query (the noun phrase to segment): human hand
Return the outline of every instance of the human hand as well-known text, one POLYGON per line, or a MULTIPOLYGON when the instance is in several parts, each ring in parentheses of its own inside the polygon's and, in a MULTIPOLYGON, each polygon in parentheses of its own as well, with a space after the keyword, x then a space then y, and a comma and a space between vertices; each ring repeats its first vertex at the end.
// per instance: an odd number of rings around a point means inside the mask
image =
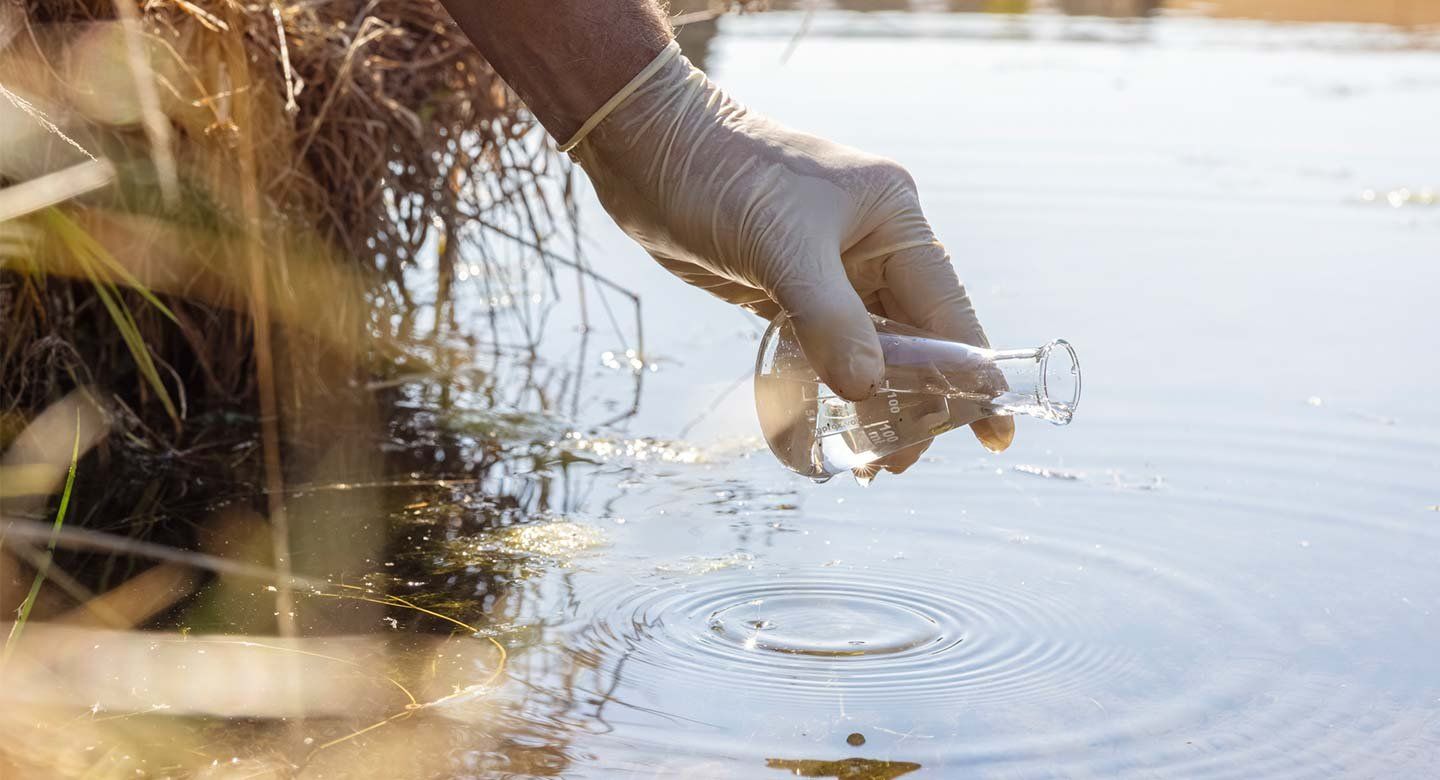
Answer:
MULTIPOLYGON (((822 380, 844 399, 861 400, 872 394, 885 372, 882 351, 867 310, 967 344, 989 346, 949 256, 924 218, 912 176, 897 163, 784 127, 734 102, 687 61, 673 44, 587 122, 565 147, 589 175, 608 214, 664 267, 688 283, 771 319, 782 310, 791 315, 801 347, 822 380)), ((1007 448, 1014 437, 1014 423, 1009 417, 990 417, 970 425, 980 442, 995 452, 1007 448)), ((894 454, 880 464, 897 474, 916 461, 926 444, 894 454)))

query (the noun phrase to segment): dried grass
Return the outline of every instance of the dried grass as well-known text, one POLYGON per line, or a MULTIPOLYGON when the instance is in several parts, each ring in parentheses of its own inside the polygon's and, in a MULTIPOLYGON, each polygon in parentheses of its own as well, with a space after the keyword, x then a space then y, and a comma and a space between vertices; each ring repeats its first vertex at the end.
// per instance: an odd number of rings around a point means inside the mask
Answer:
POLYGON ((30 0, 0 16, 8 35, 0 35, 0 82, 11 107, 0 128, 18 130, 12 149, 0 153, 0 187, 10 194, 0 251, 0 310, 7 336, 0 348, 0 411, 40 410, 82 379, 97 379, 122 397, 136 435, 157 451, 195 446, 194 431, 180 424, 182 398, 194 409, 259 402, 267 382, 259 342, 271 342, 277 405, 293 407, 322 388, 350 381, 403 351, 421 303, 443 306, 463 250, 484 256, 491 237, 474 228, 477 218, 540 245, 567 222, 568 165, 436 3, 427 0, 333 1, 245 5, 167 0, 146 3, 30 0), (25 198, 13 191, 89 158, 103 158, 116 171, 113 187, 52 211, 55 195, 97 188, 93 166, 25 198), (53 229, 58 218, 82 227, 130 278, 95 278, 76 262, 74 234, 53 229), (116 309, 97 313, 87 287, 63 281, 67 276, 114 291, 116 309), (174 323, 145 294, 153 288, 175 309, 174 323), (443 261, 425 279, 417 269, 427 251, 443 261), (426 290, 439 290, 442 300, 416 298, 426 290))

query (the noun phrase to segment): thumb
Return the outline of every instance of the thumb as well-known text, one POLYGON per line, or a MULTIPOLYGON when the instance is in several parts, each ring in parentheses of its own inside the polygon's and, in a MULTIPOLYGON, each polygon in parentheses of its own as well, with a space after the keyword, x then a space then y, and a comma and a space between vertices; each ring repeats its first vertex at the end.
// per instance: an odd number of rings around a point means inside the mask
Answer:
MULTIPOLYGON (((965 288, 956 275, 950 256, 939 243, 896 252, 885 264, 887 311, 893 304, 900 309, 896 314, 927 330, 960 342, 988 348, 989 342, 979 322, 965 288)), ((971 424, 972 431, 983 446, 994 453, 1008 449, 1015 436, 1014 418, 1004 415, 983 418, 971 424)))
POLYGON ((844 272, 837 254, 832 260, 819 257, 790 259, 791 271, 774 289, 773 298, 790 317, 803 353, 822 381, 841 397, 851 401, 863 400, 874 393, 884 375, 883 353, 869 314, 844 272))

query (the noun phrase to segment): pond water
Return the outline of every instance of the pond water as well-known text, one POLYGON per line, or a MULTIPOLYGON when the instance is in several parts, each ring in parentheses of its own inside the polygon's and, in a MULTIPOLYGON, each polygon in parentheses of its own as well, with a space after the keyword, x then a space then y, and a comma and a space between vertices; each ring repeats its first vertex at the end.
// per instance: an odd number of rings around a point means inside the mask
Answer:
MULTIPOLYGON (((608 222, 592 196, 581 193, 583 253, 593 268, 641 296, 643 348, 622 296, 586 298, 593 329, 578 340, 569 306, 548 321, 542 356, 550 367, 578 366, 585 381, 562 389, 569 420, 483 415, 474 426, 547 441, 484 484, 345 486, 358 504, 391 508, 405 523, 379 571, 401 595, 437 612, 462 614, 509 654, 498 677, 493 658, 468 670, 480 688, 378 729, 360 717, 304 738, 357 761, 328 775, 644 777, 1425 777, 1440 763, 1440 370, 1435 339, 1440 332, 1440 38, 1387 26, 1265 24, 1171 15, 1136 20, 1033 15, 851 13, 836 9, 724 18, 689 44, 715 78, 748 104, 786 123, 901 160, 916 175, 929 218, 952 252, 997 348, 1068 339, 1080 350, 1086 397, 1069 428, 1024 420, 1009 452, 989 455, 964 430, 943 436, 905 476, 816 485, 783 469, 760 442, 749 382, 762 322, 671 279, 608 222)), ((366 630, 394 630, 407 613, 366 615, 366 630)), ((323 756, 305 776, 327 776, 323 756)))
POLYGON ((706 52, 711 75, 751 105, 788 123, 899 159, 915 173, 929 217, 953 253, 996 346, 1024 346, 1063 336, 1080 348, 1087 395, 1068 429, 1025 420, 1010 452, 990 456, 964 431, 941 438, 913 471, 862 488, 840 478, 819 487, 786 472, 758 446, 748 381, 759 324, 668 279, 586 204, 591 257, 643 294, 648 358, 655 360, 629 435, 684 436, 699 462, 618 460, 584 478, 590 495, 570 515, 603 531, 605 541, 524 586, 533 593, 513 621, 544 626, 547 639, 513 667, 532 690, 516 713, 548 724, 563 741, 567 776, 812 777, 1375 777, 1428 776, 1440 758, 1440 367, 1432 341, 1440 331, 1440 206, 1421 189, 1440 185, 1440 54, 1432 40, 1384 27, 1269 25, 1189 19, 1123 20, 825 13, 723 19, 706 52))

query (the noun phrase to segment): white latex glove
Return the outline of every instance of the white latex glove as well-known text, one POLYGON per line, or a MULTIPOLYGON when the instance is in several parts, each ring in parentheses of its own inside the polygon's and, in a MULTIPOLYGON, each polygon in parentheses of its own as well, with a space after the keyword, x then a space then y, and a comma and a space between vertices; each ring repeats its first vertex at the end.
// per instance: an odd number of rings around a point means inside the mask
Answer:
MULTIPOLYGON (((845 399, 860 400, 872 394, 883 375, 882 352, 866 309, 971 345, 989 345, 948 255, 923 216, 912 177, 898 163, 783 127, 732 100, 685 59, 674 42, 581 127, 564 147, 589 175, 608 214, 664 267, 687 282, 770 319, 782 309, 792 318, 804 354, 826 384, 845 399)), ((972 424, 979 441, 992 450, 1004 450, 1013 438, 1014 426, 1009 417, 993 417, 972 424)), ((897 473, 912 464, 923 450, 922 446, 892 456, 883 464, 897 473)))

